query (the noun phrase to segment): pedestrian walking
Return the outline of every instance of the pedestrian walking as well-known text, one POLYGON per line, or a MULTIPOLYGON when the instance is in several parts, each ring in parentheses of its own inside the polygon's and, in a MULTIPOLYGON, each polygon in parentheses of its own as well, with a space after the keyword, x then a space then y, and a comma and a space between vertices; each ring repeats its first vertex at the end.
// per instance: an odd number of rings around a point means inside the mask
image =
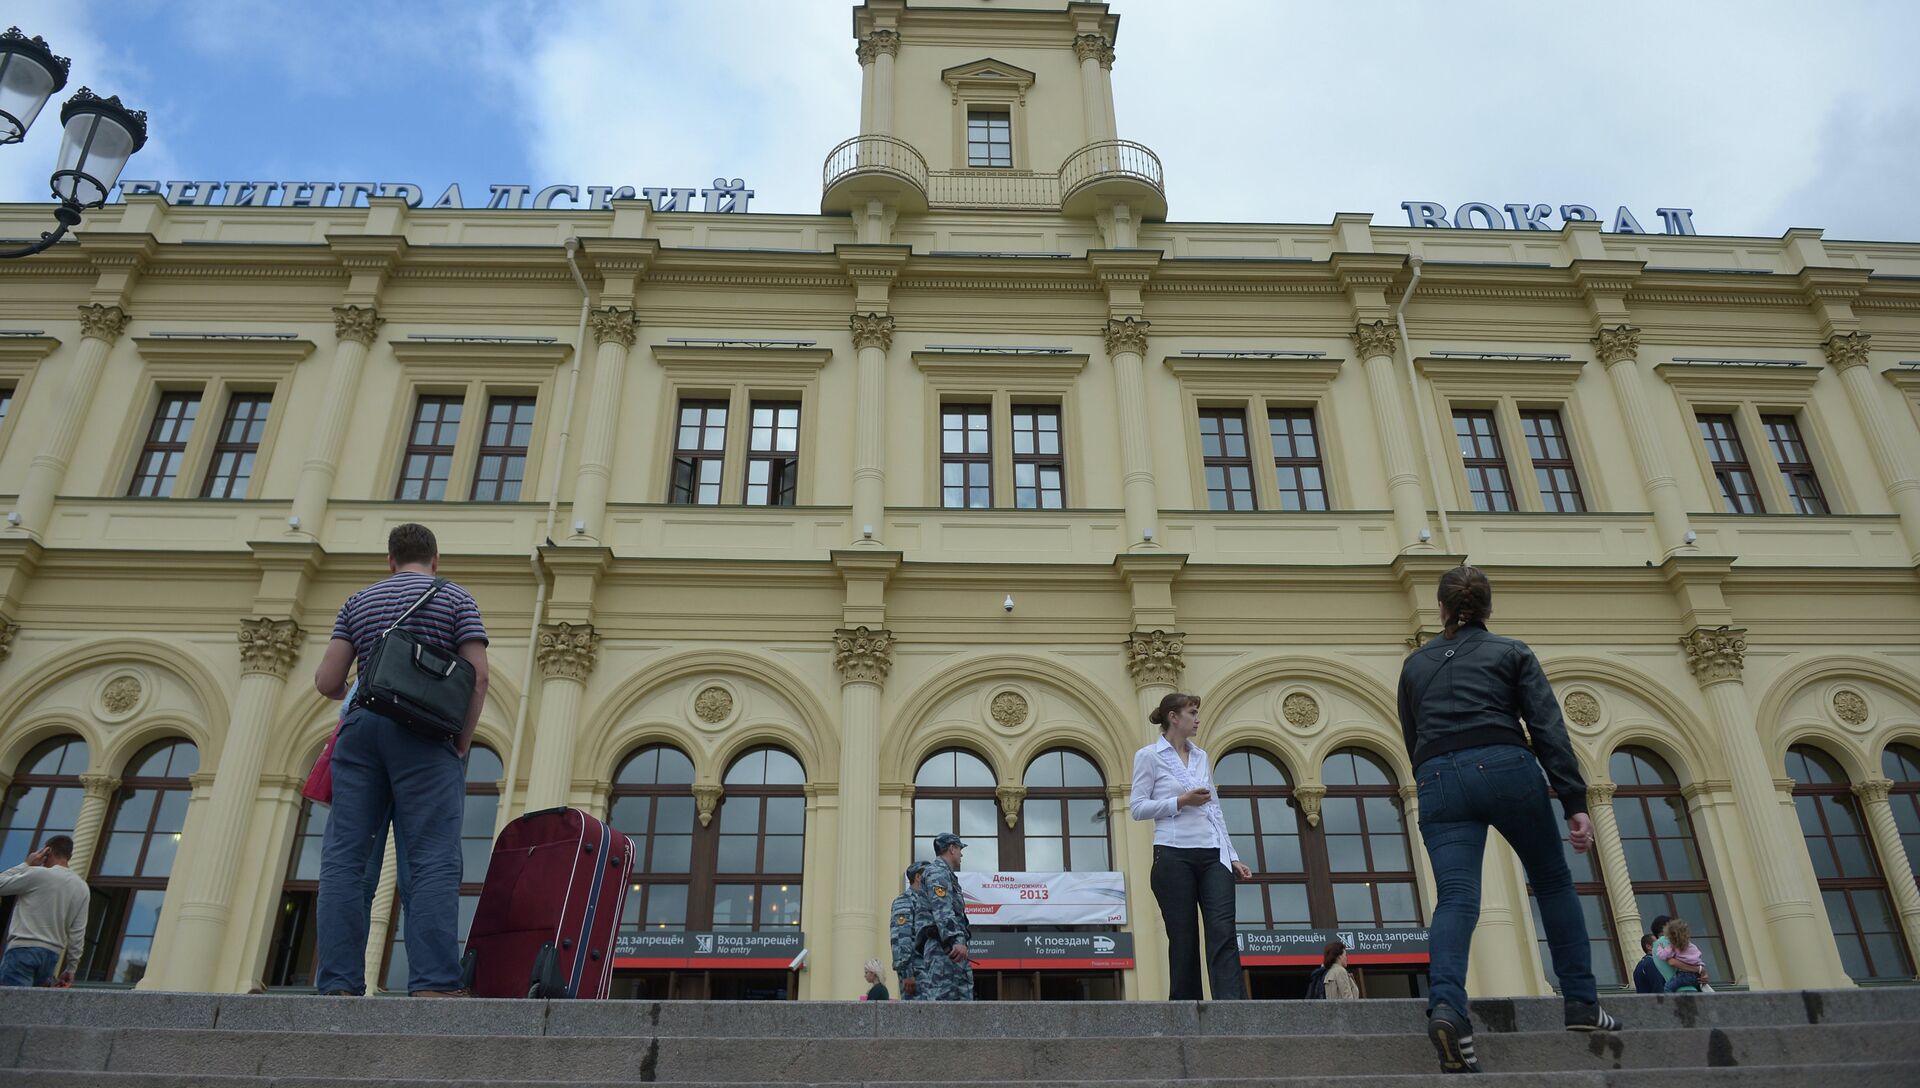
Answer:
POLYGON ((1398 706, 1404 739, 1417 779, 1420 826, 1438 886, 1430 939, 1428 1030, 1444 1072, 1478 1072, 1465 981, 1471 938, 1480 913, 1482 861, 1489 827, 1498 831, 1519 856, 1535 895, 1564 1002, 1564 1024, 1569 1031, 1618 1030, 1618 1021, 1599 1007, 1584 916, 1550 811, 1549 786, 1559 799, 1573 850, 1583 853, 1592 847, 1593 833, 1586 802, 1587 788, 1556 700, 1534 653, 1522 642, 1490 633, 1486 625, 1492 610, 1490 582, 1482 571, 1464 564, 1442 574, 1437 591, 1444 631, 1406 658, 1399 683, 1398 706))
POLYGON ((1328 944, 1323 955, 1325 998, 1331 1000, 1358 1000, 1361 995, 1357 984, 1347 968, 1347 948, 1343 942, 1336 940, 1328 944))
POLYGON ((973 972, 967 943, 971 935, 964 904, 964 896, 954 873, 961 867, 965 843, 953 832, 942 832, 932 841, 936 857, 924 866, 921 892, 930 917, 932 929, 920 943, 922 977, 918 980, 923 1000, 974 1000, 973 972))
POLYGON ((865 1001, 890 1001, 890 994, 883 980, 884 966, 878 958, 871 958, 864 963, 863 974, 869 985, 869 990, 859 999, 865 1001))

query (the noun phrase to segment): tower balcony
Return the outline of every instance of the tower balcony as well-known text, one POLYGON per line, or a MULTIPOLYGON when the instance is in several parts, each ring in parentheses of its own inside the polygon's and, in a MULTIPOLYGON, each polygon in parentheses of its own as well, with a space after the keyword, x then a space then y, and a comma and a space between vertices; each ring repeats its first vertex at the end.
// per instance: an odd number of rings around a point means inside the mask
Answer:
POLYGON ((911 144, 890 136, 867 134, 851 138, 836 146, 826 158, 823 173, 822 212, 853 212, 868 200, 880 199, 905 212, 926 211, 929 169, 924 158, 911 144))
POLYGON ((1106 140, 1088 144, 1068 156, 1061 168, 1059 179, 1062 212, 1071 216, 1090 216, 1104 206, 1116 203, 1126 203, 1139 220, 1164 220, 1167 212, 1161 163, 1156 154, 1144 145, 1127 140, 1106 140))

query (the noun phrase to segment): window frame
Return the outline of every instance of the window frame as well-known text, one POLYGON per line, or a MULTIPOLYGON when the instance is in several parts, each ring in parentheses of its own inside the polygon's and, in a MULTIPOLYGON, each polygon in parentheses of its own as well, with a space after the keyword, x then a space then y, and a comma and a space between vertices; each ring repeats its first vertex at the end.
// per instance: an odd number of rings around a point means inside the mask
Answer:
POLYGON ((213 439, 208 461, 199 492, 199 498, 225 501, 248 498, 258 475, 260 450, 266 431, 275 416, 272 393, 236 389, 228 391, 225 404, 219 414, 220 423, 213 439), (226 453, 241 457, 251 455, 253 459, 248 469, 245 485, 237 496, 230 485, 225 495, 214 495, 215 484, 224 479, 237 479, 237 473, 224 478, 220 471, 221 459, 226 453), (261 435, 251 443, 229 441, 228 431, 235 422, 234 411, 244 400, 264 405, 258 418, 248 418, 249 430, 256 423, 261 435))
MULTIPOLYGON (((932 839, 941 831, 951 831, 960 834, 959 806, 962 801, 986 801, 991 807, 996 863, 990 867, 976 864, 969 867, 984 871, 1013 871, 1005 864, 1021 849, 1017 829, 1007 827, 1000 807, 998 788, 1001 783, 994 763, 979 751, 959 744, 947 744, 926 753, 915 762, 909 816, 909 839, 912 861, 930 860, 932 839), (918 779, 926 764, 946 753, 957 753, 977 761, 986 769, 990 784, 982 786, 928 786, 919 784, 918 779), (946 801, 951 818, 945 826, 923 835, 918 821, 919 807, 925 801, 946 801)), ((970 849, 980 844, 980 835, 970 841, 970 849)))
POLYGON ((1759 419, 1769 452, 1788 499, 1787 511, 1804 516, 1830 516, 1833 511, 1821 484, 1811 447, 1799 422, 1799 414, 1791 412, 1762 412, 1759 419), (1781 459, 1782 447, 1789 443, 1798 446, 1804 460, 1789 462, 1781 459), (1790 439, 1776 436, 1776 427, 1784 427, 1791 435, 1790 439), (1809 501, 1817 503, 1820 509, 1812 510, 1804 508, 1809 501), (1812 495, 1804 495, 1801 484, 1809 485, 1812 495))
POLYGON ((1581 516, 1548 509, 1539 490, 1534 463, 1524 438, 1526 430, 1522 412, 1557 412, 1587 514, 1612 510, 1603 475, 1593 470, 1586 453, 1593 448, 1586 435, 1618 430, 1618 423, 1609 418, 1596 427, 1586 416, 1587 403, 1576 395, 1581 380, 1589 375, 1585 359, 1509 359, 1461 356, 1415 358, 1415 369, 1424 379, 1431 401, 1415 409, 1431 412, 1446 443, 1445 501, 1450 511, 1471 517, 1481 516, 1473 507, 1467 472, 1455 436, 1453 415, 1456 409, 1491 410, 1495 416, 1513 504, 1512 513, 1551 513, 1557 516, 1581 516), (1506 436, 1522 436, 1520 441, 1508 441, 1506 436))
MULTIPOLYGON (((695 785, 700 779, 691 754, 674 744, 654 740, 631 748, 616 762, 602 817, 610 827, 616 827, 613 810, 623 798, 645 798, 647 802, 647 824, 642 841, 636 841, 636 858, 628 895, 635 904, 633 929, 623 916, 617 928, 622 932, 647 931, 647 908, 656 887, 673 886, 685 889, 679 926, 664 924, 658 928, 663 932, 690 932, 698 928, 692 925, 702 895, 706 895, 705 916, 711 920, 711 872, 696 880, 696 873, 706 853, 702 848, 703 838, 718 833, 712 826, 703 826, 698 818, 695 785), (688 863, 685 873, 657 872, 652 868, 652 851, 659 836, 660 799, 685 799, 688 812, 688 863), (650 750, 669 750, 688 762, 688 782, 659 782, 657 769, 653 783, 621 783, 620 770, 650 750)), ((677 836, 682 833, 676 829, 665 833, 677 836)))
POLYGON ((1254 440, 1248 424, 1249 415, 1245 407, 1239 404, 1223 405, 1201 404, 1194 421, 1201 448, 1202 487, 1200 495, 1205 501, 1204 509, 1211 513, 1240 513, 1262 510, 1259 482, 1255 466, 1260 459, 1253 456, 1254 440), (1211 505, 1213 489, 1207 483, 1209 469, 1222 469, 1227 506, 1217 509, 1211 505), (1237 456, 1224 452, 1229 446, 1226 422, 1237 419, 1245 454, 1237 456), (1206 424, 1209 419, 1218 420, 1222 454, 1211 456, 1205 453, 1208 434, 1206 424), (1248 506, 1242 507, 1234 505, 1234 496, 1242 490, 1232 486, 1231 469, 1245 468, 1247 485, 1244 490, 1248 506))
POLYGON ((1730 414, 1768 516, 1792 516, 1793 503, 1778 470, 1769 462, 1755 462, 1755 450, 1772 457, 1762 415, 1793 415, 1831 513, 1837 515, 1860 508, 1844 466, 1825 457, 1824 451, 1834 448, 1820 412, 1814 410, 1813 391, 1824 368, 1807 365, 1704 364, 1670 362, 1657 365, 1655 371, 1670 387, 1688 428, 1688 440, 1703 487, 1698 496, 1706 505, 1691 512, 1711 516, 1753 516, 1728 514, 1720 494, 1715 471, 1696 421, 1701 414, 1730 414))
POLYGON ((314 350, 313 342, 301 339, 228 339, 217 337, 140 337, 133 341, 143 364, 142 387, 132 401, 137 411, 126 418, 112 457, 127 485, 115 494, 126 496, 135 477, 148 428, 161 398, 168 393, 198 391, 201 397, 200 417, 183 455, 180 475, 171 498, 178 501, 227 503, 261 499, 286 412, 275 409, 285 404, 294 368, 314 350), (245 495, 221 499, 205 498, 205 482, 214 467, 214 451, 225 428, 212 425, 210 420, 226 421, 229 403, 238 396, 265 396, 270 402, 245 495))
POLYGON ((1852 790, 1853 784, 1844 766, 1833 755, 1805 742, 1789 746, 1785 771, 1793 781, 1791 793, 1796 810, 1797 822, 1828 917, 1837 952, 1843 937, 1854 941, 1870 973, 1852 978, 1860 980, 1911 980, 1914 975, 1914 957, 1905 937, 1898 906, 1886 877, 1886 867, 1864 808, 1852 790), (1891 973, 1879 970, 1866 934, 1862 929, 1855 893, 1877 893, 1885 905, 1891 935, 1902 958, 1891 973), (1863 876, 1847 876, 1836 838, 1859 838, 1872 872, 1863 876), (1800 806, 1801 799, 1812 799, 1812 810, 1821 830, 1817 838, 1826 849, 1836 876, 1821 876, 1818 863, 1813 861, 1816 837, 1807 827, 1807 811, 1800 806), (1833 782, 1815 782, 1794 773, 1794 757, 1813 763, 1810 751, 1829 764, 1836 777, 1833 782), (1850 813, 1859 833, 1853 836, 1835 836, 1823 799, 1829 799, 1850 813), (1835 893, 1846 903, 1852 928, 1844 935, 1833 925, 1832 910, 1825 903, 1835 893))
POLYGON ((1348 474, 1348 466, 1341 456, 1340 424, 1329 392, 1343 365, 1340 358, 1312 358, 1257 361, 1168 354, 1162 364, 1180 384, 1190 489, 1188 503, 1196 513, 1214 514, 1209 505, 1202 443, 1199 431, 1199 413, 1206 408, 1240 407, 1248 421, 1259 420, 1265 424, 1259 432, 1249 431, 1249 453, 1252 458, 1256 510, 1290 518, 1323 516, 1348 509, 1343 505, 1354 492, 1348 474), (1272 452, 1269 417, 1272 411, 1311 411, 1314 421, 1328 511, 1284 511, 1272 452))
POLYGON ((991 401, 954 399, 941 401, 938 419, 940 508, 946 510, 992 510, 996 501, 995 475, 994 406, 991 401), (970 447, 972 437, 976 430, 985 436, 987 449, 977 454, 968 449, 953 454, 946 450, 947 419, 950 413, 961 416, 960 434, 964 436, 963 446, 970 447), (945 476, 948 467, 963 466, 963 481, 960 489, 963 501, 958 507, 947 503, 945 476), (977 486, 972 481, 974 464, 986 467, 986 501, 984 505, 975 505, 970 501, 977 486), (977 429, 973 422, 976 413, 982 419, 977 429))
POLYGON ((1013 508, 1023 510, 1063 510, 1068 508, 1066 481, 1066 453, 1063 411, 1060 404, 1024 399, 1010 402, 1008 415, 1009 427, 1008 459, 1011 465, 1013 508), (1042 438, 1050 432, 1039 425, 1039 420, 1051 416, 1056 452, 1051 455, 1041 451, 1042 438), (1035 483, 1030 489, 1022 486, 1019 480, 1022 465, 1033 467, 1035 483), (1057 472, 1056 487, 1048 488, 1043 481, 1043 475, 1050 467, 1057 472), (1020 453, 1019 446, 1023 430, 1033 445, 1032 453, 1020 453), (1021 492, 1033 491, 1035 502, 1030 506, 1021 505, 1021 492), (1058 502, 1050 507, 1045 500, 1049 490, 1057 492, 1058 502), (1024 429, 1020 423, 1023 412, 1034 422, 1024 429))
POLYGON ((1752 515, 1769 513, 1766 491, 1753 464, 1748 444, 1743 440, 1737 412, 1702 411, 1695 414, 1696 442, 1702 448, 1722 506, 1721 514, 1752 515), (1742 491, 1734 486, 1738 481, 1738 474, 1744 475, 1752 485, 1751 492, 1742 491), (1733 459, 1725 459, 1720 456, 1722 446, 1730 448, 1733 459), (1739 509, 1749 497, 1756 509, 1739 509))
POLYGON ((1906 861, 1916 878, 1920 881, 1920 745, 1901 739, 1896 739, 1885 745, 1881 753, 1883 775, 1890 780, 1889 803, 1894 807, 1896 828, 1900 833, 1901 845, 1906 861), (1903 760, 1910 763, 1918 770, 1912 778, 1897 776, 1894 772, 1894 760, 1903 760), (1915 830, 1909 832, 1900 820, 1899 813, 1903 804, 1911 811, 1910 823, 1915 830), (1897 748, 1905 750, 1906 755, 1898 755, 1893 751, 1897 748))
POLYGON ((724 398, 687 396, 679 399, 675 406, 666 500, 668 504, 679 506, 716 506, 724 504, 728 489, 726 469, 728 444, 734 416, 729 401, 724 398), (698 422, 693 425, 698 443, 692 447, 681 446, 681 436, 689 426, 686 417, 690 410, 698 413, 698 422), (705 467, 710 463, 714 464, 714 501, 702 501, 699 493, 709 485, 703 480, 705 467), (683 463, 689 466, 687 492, 682 498, 680 478, 683 463), (718 449, 707 445, 708 435, 717 428, 719 433, 718 449), (718 424, 713 421, 717 412, 718 424))
POLYGON ((1021 774, 1023 794, 1018 819, 1011 838, 1017 852, 1011 857, 1003 852, 1000 859, 1002 871, 1034 871, 1027 856, 1029 808, 1037 803, 1059 805, 1061 834, 1038 836, 1043 839, 1060 842, 1064 866, 1060 871, 1114 871, 1113 805, 1108 792, 1109 783, 1098 761, 1092 754, 1070 745, 1054 743, 1029 757, 1021 774), (1076 839, 1088 839, 1092 836, 1071 834, 1070 812, 1074 801, 1097 801, 1103 826, 1104 864, 1091 870, 1073 866, 1073 844, 1076 839), (1061 754, 1077 758, 1091 767, 1099 782, 1093 786, 1037 786, 1027 783, 1036 765, 1046 757, 1061 754))
POLYGON ((965 157, 957 162, 971 170, 1013 170, 1018 165, 1015 160, 1012 110, 1008 107, 971 104, 965 110, 965 157), (984 124, 985 139, 975 139, 976 119, 984 124), (985 147, 985 161, 975 161, 975 146, 985 147), (1005 162, 994 162, 996 148, 1005 149, 1005 162), (1005 141, 994 139, 996 127, 1004 128, 1005 141))
MULTIPOLYGON (((1454 448, 1466 481, 1465 495, 1471 503, 1473 513, 1515 513, 1521 510, 1513 484, 1513 470, 1500 435, 1498 405, 1483 407, 1455 401, 1450 407, 1455 439, 1454 448), (1498 488, 1476 486, 1476 474, 1497 472, 1504 483, 1498 488), (1476 452, 1471 456, 1460 446, 1464 440, 1472 443, 1476 452), (1492 495, 1505 500, 1506 507, 1502 509, 1492 506, 1492 495), (1462 422, 1467 425, 1468 434, 1463 436, 1459 433, 1462 422), (1482 443, 1483 439, 1491 445, 1491 454, 1486 453, 1482 443), (1482 508, 1481 495, 1488 496, 1489 506, 1482 508), (1483 421, 1486 429, 1483 435, 1477 427, 1483 421)), ((1488 477, 1482 475, 1478 479, 1484 482, 1488 477)))
MULTIPOLYGON (((86 965, 75 977, 116 986, 131 984, 113 977, 127 935, 126 930, 141 892, 160 892, 162 912, 175 863, 170 863, 166 877, 156 877, 143 872, 154 834, 167 834, 154 830, 166 793, 183 793, 187 800, 179 834, 183 840, 197 786, 193 779, 200 774, 198 745, 186 736, 161 737, 141 747, 127 763, 128 768, 139 767, 163 747, 180 744, 195 750, 196 769, 180 777, 123 775, 104 815, 87 879, 95 894, 89 914, 86 965), (115 822, 123 806, 142 789, 155 792, 131 875, 103 875, 99 871, 109 855, 115 822), (116 893, 125 893, 116 905, 116 893), (106 973, 103 978, 99 972, 104 965, 106 973)), ((157 939, 160 911, 156 911, 156 933, 143 936, 150 941, 157 939)))
MULTIPOLYGON (((82 779, 91 756, 91 745, 78 732, 65 732, 46 737, 35 743, 16 764, 16 772, 0 795, 0 815, 11 813, 17 818, 19 811, 9 806, 18 805, 32 789, 43 788, 48 791, 31 826, 17 822, 0 824, 0 831, 17 831, 25 827, 32 827, 25 852, 31 853, 53 834, 73 835, 74 828, 49 827, 47 821, 61 790, 74 790, 74 812, 77 823, 79 809, 85 800, 85 785, 82 779), (57 746, 64 747, 75 743, 81 746, 81 767, 71 773, 43 774, 17 771, 19 767, 31 766, 57 746)), ((19 861, 0 865, 5 868, 19 861)))
POLYGON ((923 377, 925 486, 925 508, 946 514, 963 509, 944 506, 942 427, 942 410, 949 403, 969 403, 989 406, 991 506, 983 509, 1049 517, 1066 510, 1084 510, 1086 491, 1076 387, 1089 358, 1086 354, 1067 352, 1030 353, 1022 352, 999 353, 945 350, 912 352, 912 361, 923 377), (1050 407, 1059 411, 1063 506, 1059 509, 1018 507, 1015 479, 1013 417, 1017 407, 1050 407))
POLYGON ((406 442, 400 452, 400 474, 396 480, 391 502, 445 502, 456 478, 455 467, 465 423, 468 418, 466 398, 460 394, 420 392, 415 395, 406 432, 406 442), (430 404, 439 408, 439 413, 432 422, 436 438, 444 437, 441 432, 449 424, 446 417, 448 408, 458 409, 461 415, 451 423, 454 430, 451 442, 421 445, 415 442, 414 437, 425 422, 425 412, 430 404), (411 498, 405 494, 410 480, 409 470, 416 457, 429 457, 429 474, 421 478, 421 495, 411 498), (430 494, 433 477, 431 473, 432 458, 446 457, 447 474, 442 481, 442 493, 437 499, 430 494))
POLYGON ((1031 174, 1032 157, 1028 153, 1027 95, 1037 79, 1035 73, 987 56, 942 70, 941 77, 949 87, 952 116, 949 161, 954 172, 996 175, 1031 174), (975 167, 968 165, 969 114, 976 110, 1004 110, 1009 116, 1012 158, 1010 167, 975 167))
POLYGON ((706 930, 730 932, 799 931, 804 915, 802 899, 804 893, 807 822, 806 813, 806 770, 798 755, 778 744, 764 743, 753 745, 731 756, 721 776, 722 792, 712 818, 712 858, 706 930), (766 869, 767 840, 769 836, 769 799, 798 799, 803 817, 800 830, 801 869, 775 873, 766 869), (747 799, 758 800, 755 837, 755 866, 752 871, 722 870, 719 864, 720 851, 726 837, 726 809, 729 803, 747 799), (750 756, 762 752, 777 752, 793 760, 801 771, 802 782, 795 784, 766 784, 729 781, 734 769, 750 756), (716 916, 718 893, 723 886, 736 886, 744 884, 759 890, 748 899, 755 904, 753 918, 748 926, 730 925, 722 931, 716 916), (761 916, 765 886, 783 884, 782 893, 793 887, 792 900, 800 912, 791 923, 766 923, 761 916))
MULTIPOLYGON (((378 478, 389 481, 388 495, 397 495, 405 463, 405 448, 411 438, 412 407, 421 396, 450 396, 462 399, 462 424, 455 443, 444 503, 470 504, 471 488, 461 489, 457 483, 475 478, 485 428, 468 423, 487 419, 487 406, 492 397, 533 397, 535 410, 519 503, 545 502, 539 483, 548 451, 555 384, 560 364, 570 356, 572 345, 554 342, 423 341, 406 339, 388 341, 403 374, 391 409, 378 478)), ((477 505, 496 507, 509 504, 482 500, 477 505)))
MULTIPOLYGON (((1713 975, 1733 980, 1737 976, 1733 935, 1723 924, 1710 861, 1701 841, 1700 821, 1687 786, 1682 785, 1676 767, 1664 754, 1642 745, 1629 743, 1615 746, 1608 755, 1610 776, 1615 783, 1615 824, 1629 868, 1629 893, 1638 905, 1642 897, 1664 896, 1670 914, 1675 912, 1674 895, 1703 895, 1713 914, 1712 938, 1728 962, 1708 965, 1713 975), (1655 798, 1678 800, 1687 817, 1687 833, 1693 857, 1699 860, 1699 876, 1677 881, 1668 877, 1665 857, 1658 844, 1666 840, 1657 832, 1650 801, 1655 798), (1623 826, 1618 814, 1619 806, 1627 800, 1640 805, 1660 880, 1634 880, 1631 855, 1624 850, 1628 837, 1617 830, 1623 826), (1614 769, 1614 761, 1627 752, 1652 757, 1673 776, 1674 784, 1647 785, 1628 781, 1614 769)), ((1699 931, 1699 919, 1689 919, 1699 931)))
POLYGON ((508 503, 521 501, 530 481, 525 473, 531 454, 533 432, 538 413, 538 397, 489 390, 485 402, 485 417, 481 420, 475 464, 468 496, 469 502, 508 503), (494 410, 503 404, 509 408, 508 418, 504 424, 510 441, 515 428, 525 425, 528 431, 528 442, 524 447, 509 444, 489 445, 491 434, 495 426, 494 410), (499 495, 506 485, 506 467, 515 456, 520 459, 520 476, 514 497, 505 499, 499 495), (492 480, 487 480, 483 473, 488 457, 501 457, 500 470, 492 480), (491 483, 496 489, 495 497, 484 499, 478 495, 483 482, 491 483), (523 407, 527 418, 523 421, 519 418, 523 407))
POLYGON ((1589 512, 1572 443, 1563 414, 1559 409, 1551 407, 1520 407, 1519 414, 1522 428, 1518 445, 1533 469, 1535 490, 1538 492, 1543 512, 1583 514, 1589 512), (1575 507, 1571 509, 1560 508, 1558 496, 1562 494, 1557 487, 1550 490, 1540 486, 1540 473, 1562 471, 1567 472, 1575 507), (1534 456, 1532 450, 1534 441, 1539 441, 1544 451, 1549 436, 1562 446, 1564 457, 1534 456), (1556 431, 1550 436, 1528 430, 1530 426, 1544 420, 1551 420, 1556 431), (1549 503, 1549 495, 1556 497, 1549 503))
POLYGON ((803 405, 799 400, 752 397, 749 402, 745 424, 748 432, 742 500, 744 505, 766 507, 792 507, 797 505, 800 470, 800 453, 803 405), (781 420, 781 412, 793 411, 793 450, 785 451, 778 449, 781 432, 789 429, 781 420), (769 432, 772 448, 763 450, 755 448, 756 432, 764 429, 769 432), (755 464, 768 464, 766 484, 756 484, 752 479, 755 464), (759 427, 758 418, 761 411, 774 413, 767 429, 759 427), (756 487, 766 488, 766 502, 754 502, 752 496, 756 487), (775 485, 782 475, 782 466, 788 481, 784 487, 775 485))
POLYGON ((177 388, 160 390, 149 416, 151 421, 136 453, 134 468, 123 497, 142 499, 171 499, 179 493, 181 479, 190 480, 188 458, 196 432, 203 430, 199 426, 200 412, 205 400, 203 391, 198 389, 177 388), (151 459, 155 456, 174 457, 171 474, 147 472, 151 459), (155 493, 143 494, 143 481, 154 480, 155 493), (164 494, 157 491, 160 481, 167 481, 164 494), (162 440, 162 433, 171 433, 171 438, 162 440))
POLYGON ((730 421, 724 445, 719 507, 743 507, 772 514, 810 506, 815 502, 819 431, 819 374, 834 352, 809 344, 763 347, 728 343, 655 345, 651 350, 666 377, 658 410, 657 434, 647 451, 660 468, 655 471, 636 465, 646 491, 635 500, 666 504, 678 510, 705 508, 703 504, 673 503, 673 464, 677 442, 678 408, 683 400, 725 401, 730 421), (750 448, 752 405, 757 402, 796 402, 800 409, 794 505, 777 508, 746 503, 745 494, 750 448))
POLYGON ((1267 447, 1271 457, 1278 500, 1274 509, 1283 512, 1326 512, 1330 507, 1324 452, 1325 446, 1314 407, 1269 404, 1266 411, 1268 440, 1267 447), (1282 469, 1293 469, 1296 473, 1309 468, 1319 474, 1319 487, 1310 489, 1302 485, 1288 488, 1281 476, 1282 469), (1274 448, 1273 425, 1277 418, 1286 418, 1288 440, 1295 453, 1283 458, 1274 448), (1302 456, 1297 453, 1300 435, 1293 426, 1304 416, 1307 437, 1313 444, 1314 456, 1302 456), (1307 504, 1309 493, 1318 493, 1320 504, 1317 508, 1307 504), (1295 495, 1301 505, 1293 508, 1286 505, 1288 494, 1295 495))

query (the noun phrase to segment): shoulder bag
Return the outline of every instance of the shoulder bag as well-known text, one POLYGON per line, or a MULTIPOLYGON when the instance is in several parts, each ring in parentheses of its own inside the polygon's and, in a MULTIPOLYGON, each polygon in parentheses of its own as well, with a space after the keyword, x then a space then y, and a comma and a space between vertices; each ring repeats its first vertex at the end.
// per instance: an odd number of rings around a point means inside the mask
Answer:
POLYGON ((474 668, 454 651, 431 645, 400 627, 448 582, 437 577, 427 591, 382 633, 369 656, 362 676, 359 704, 428 739, 438 741, 455 739, 462 733, 476 681, 474 668))

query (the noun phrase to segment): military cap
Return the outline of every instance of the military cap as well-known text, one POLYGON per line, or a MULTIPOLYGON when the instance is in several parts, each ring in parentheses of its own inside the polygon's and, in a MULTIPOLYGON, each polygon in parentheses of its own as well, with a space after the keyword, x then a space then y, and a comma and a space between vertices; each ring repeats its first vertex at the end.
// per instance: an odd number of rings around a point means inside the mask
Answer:
POLYGON ((967 847, 966 843, 962 841, 958 835, 952 832, 944 832, 937 835, 933 841, 933 849, 935 853, 939 854, 954 846, 967 847))

